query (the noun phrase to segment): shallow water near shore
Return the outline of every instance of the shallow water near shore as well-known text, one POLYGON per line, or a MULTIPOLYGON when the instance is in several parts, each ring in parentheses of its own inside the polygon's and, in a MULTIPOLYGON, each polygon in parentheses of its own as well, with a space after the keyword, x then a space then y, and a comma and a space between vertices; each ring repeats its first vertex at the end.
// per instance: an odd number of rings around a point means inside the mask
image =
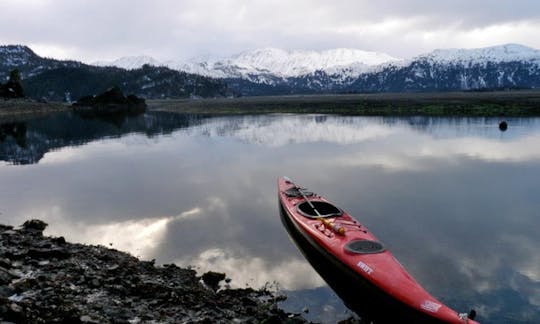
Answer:
POLYGON ((286 175, 344 208, 370 229, 425 288, 450 307, 463 312, 475 307, 480 323, 540 323, 540 216, 540 118, 508 118, 508 131, 500 132, 497 118, 357 117, 318 115, 202 116, 152 112, 137 117, 108 120, 84 120, 70 113, 57 114, 23 123, 3 124, 0 138, 0 218, 4 224, 20 225, 25 219, 38 218, 51 224, 45 234, 65 236, 69 241, 107 245, 159 263, 176 263, 181 266, 192 265, 201 272, 210 270, 226 272, 235 287, 272 285, 290 297, 283 305, 288 310, 300 312, 306 307, 311 311, 305 316, 315 321, 333 322, 351 315, 291 242, 279 219, 276 182, 278 176, 286 175))

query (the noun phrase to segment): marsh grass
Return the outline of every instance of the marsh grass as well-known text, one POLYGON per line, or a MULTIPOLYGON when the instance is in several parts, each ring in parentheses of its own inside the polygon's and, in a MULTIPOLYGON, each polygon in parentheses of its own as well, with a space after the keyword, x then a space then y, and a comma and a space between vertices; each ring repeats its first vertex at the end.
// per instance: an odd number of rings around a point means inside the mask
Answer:
POLYGON ((379 94, 315 95, 303 96, 280 96, 206 99, 192 100, 185 99, 177 100, 148 100, 149 109, 153 110, 186 113, 211 114, 250 114, 289 113, 330 114, 395 116, 410 115, 451 116, 540 116, 540 91, 526 90, 522 91, 486 92, 413 93, 379 94))

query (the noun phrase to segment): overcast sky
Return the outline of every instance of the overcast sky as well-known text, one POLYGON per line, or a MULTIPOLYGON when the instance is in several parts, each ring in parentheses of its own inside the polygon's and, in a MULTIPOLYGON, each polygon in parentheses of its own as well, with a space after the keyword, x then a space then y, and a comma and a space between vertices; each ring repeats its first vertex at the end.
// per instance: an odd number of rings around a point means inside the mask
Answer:
POLYGON ((247 50, 263 47, 317 50, 344 47, 383 52, 403 59, 438 48, 461 47, 471 48, 514 43, 540 48, 540 1, 472 0, 437 1, 433 0, 367 0, 176 0, 0 0, 0 44, 27 44, 39 54, 50 57, 79 59, 88 62, 114 59, 122 56, 149 55, 161 60, 174 59, 186 59, 197 56, 226 56, 247 50))

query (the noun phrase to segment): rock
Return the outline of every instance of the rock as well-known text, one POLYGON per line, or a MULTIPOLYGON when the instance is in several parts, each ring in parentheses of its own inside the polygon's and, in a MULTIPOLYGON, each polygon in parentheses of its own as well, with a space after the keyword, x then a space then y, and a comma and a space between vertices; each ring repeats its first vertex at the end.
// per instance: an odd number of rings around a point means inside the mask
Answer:
POLYGON ((81 315, 79 319, 81 323, 99 323, 93 319, 88 315, 83 315, 82 317, 81 315))
POLYGON ((12 270, 8 270, 8 272, 12 277, 16 278, 20 278, 24 276, 24 274, 22 270, 18 269, 10 269, 12 270))
POLYGON ((38 287, 38 282, 36 279, 30 278, 23 278, 25 279, 20 279, 12 284, 13 289, 19 294, 24 292, 35 288, 38 287))
POLYGON ((34 219, 26 221, 22 226, 24 230, 33 230, 41 232, 48 226, 48 224, 40 220, 34 219))
POLYGON ((227 277, 224 273, 221 273, 210 271, 208 272, 207 272, 202 275, 202 279, 205 284, 214 291, 217 291, 219 288, 219 283, 227 277))
POLYGON ((52 241, 53 242, 59 245, 62 245, 66 243, 66 241, 64 237, 62 236, 58 237, 56 237, 51 239, 52 241))
POLYGON ((28 250, 27 254, 31 257, 37 259, 50 259, 54 258, 59 259, 64 259, 69 257, 70 256, 70 252, 65 249, 61 248, 57 247, 59 248, 32 248, 28 250))
POLYGON ((11 288, 8 286, 4 285, 0 285, 0 298, 9 298, 9 297, 14 295, 15 293, 15 291, 11 288))
POLYGON ((13 278, 13 275, 6 269, 2 267, 0 267, 0 285, 6 285, 10 283, 13 278))
POLYGON ((9 307, 10 307, 11 311, 15 313, 22 313, 23 311, 22 307, 18 305, 15 303, 11 303, 9 307))
POLYGON ((75 107, 75 112, 79 113, 82 117, 90 118, 118 114, 136 114, 145 112, 147 106, 145 100, 134 95, 124 96, 123 92, 117 87, 113 87, 103 93, 96 96, 88 96, 80 98, 72 105, 75 107))
POLYGON ((100 283, 99 280, 95 279, 94 279, 90 281, 90 286, 95 288, 100 287, 100 283))
POLYGON ((6 320, 11 321, 18 323, 22 322, 24 317, 24 312, 23 308, 19 305, 15 303, 10 303, 7 307, 4 314, 3 315, 6 320))
POLYGON ((0 232, 7 230, 12 230, 13 228, 13 226, 7 225, 1 225, 0 223, 0 232))

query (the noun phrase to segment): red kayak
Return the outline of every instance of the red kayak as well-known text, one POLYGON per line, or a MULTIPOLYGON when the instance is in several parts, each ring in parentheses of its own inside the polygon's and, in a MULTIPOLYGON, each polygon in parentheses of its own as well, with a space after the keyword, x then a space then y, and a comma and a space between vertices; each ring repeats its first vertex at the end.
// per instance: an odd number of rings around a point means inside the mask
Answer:
POLYGON ((353 218, 349 214, 322 197, 296 185, 287 176, 278 180, 279 197, 283 221, 296 243, 306 245, 308 249, 300 248, 307 258, 311 250, 318 256, 317 266, 323 263, 329 264, 332 269, 321 272, 310 259, 310 262, 342 299, 347 294, 345 302, 347 306, 353 305, 353 310, 360 308, 366 311, 370 318, 381 318, 381 321, 391 322, 398 320, 403 323, 474 323, 475 311, 468 314, 459 314, 442 303, 422 288, 393 256, 368 229, 353 218))

